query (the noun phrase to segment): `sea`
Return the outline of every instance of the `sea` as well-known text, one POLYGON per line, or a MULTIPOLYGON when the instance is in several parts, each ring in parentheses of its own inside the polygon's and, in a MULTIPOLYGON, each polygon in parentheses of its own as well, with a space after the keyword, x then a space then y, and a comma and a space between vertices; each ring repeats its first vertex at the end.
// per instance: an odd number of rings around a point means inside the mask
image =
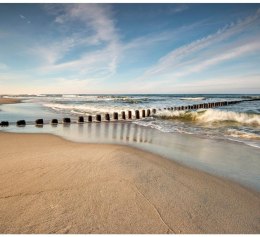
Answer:
POLYGON ((246 101, 248 99, 260 99, 260 94, 140 94, 123 94, 119 95, 97 94, 28 94, 24 95, 1 95, 7 98, 20 98, 23 103, 0 105, 0 121, 10 121, 10 127, 0 127, 0 131, 11 132, 40 133, 51 133, 76 142, 99 143, 104 143, 126 145, 149 151, 180 163, 203 171, 208 173, 230 179, 237 182, 246 187, 260 191, 260 100, 246 101), (156 113, 149 117, 115 122, 91 123, 78 124, 77 120, 79 116, 87 117, 89 115, 101 114, 103 121, 106 112, 112 116, 113 112, 119 112, 119 120, 122 111, 132 111, 133 115, 135 110, 143 109, 156 109, 156 113), (229 101, 244 100, 243 102, 226 106, 204 109, 180 111, 168 110, 167 108, 213 102, 229 101), (63 117, 70 117, 73 122, 69 125, 59 124, 55 127, 50 124, 51 119, 56 118, 61 122, 63 117), (15 124, 16 120, 26 119, 27 126, 18 128, 15 124), (43 127, 35 126, 34 121, 42 117, 45 122, 43 127))

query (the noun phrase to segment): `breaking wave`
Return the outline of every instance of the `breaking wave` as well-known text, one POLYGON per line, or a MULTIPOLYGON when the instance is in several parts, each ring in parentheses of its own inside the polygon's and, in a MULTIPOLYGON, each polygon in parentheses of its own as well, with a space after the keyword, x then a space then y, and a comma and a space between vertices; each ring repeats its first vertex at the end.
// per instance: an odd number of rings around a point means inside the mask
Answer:
POLYGON ((211 123, 232 122, 254 126, 259 126, 260 124, 260 115, 256 114, 238 113, 239 112, 215 110, 209 109, 208 110, 188 111, 166 111, 158 112, 157 116, 163 119, 177 119, 186 121, 190 121, 206 123, 211 123))
POLYGON ((247 99, 259 99, 260 101, 260 96, 256 95, 251 95, 253 96, 242 96, 242 98, 247 99))
POLYGON ((72 102, 75 101, 82 101, 98 103, 99 102, 119 102, 124 103, 135 104, 139 103, 148 102, 150 99, 147 97, 140 97, 122 96, 115 96, 101 95, 97 96, 93 95, 73 95, 75 94, 70 95, 66 94, 67 95, 62 95, 62 99, 68 100, 72 102))
POLYGON ((205 100, 205 97, 182 97, 184 98, 180 98, 180 100, 193 100, 191 101, 196 100, 194 101, 201 100, 205 100))

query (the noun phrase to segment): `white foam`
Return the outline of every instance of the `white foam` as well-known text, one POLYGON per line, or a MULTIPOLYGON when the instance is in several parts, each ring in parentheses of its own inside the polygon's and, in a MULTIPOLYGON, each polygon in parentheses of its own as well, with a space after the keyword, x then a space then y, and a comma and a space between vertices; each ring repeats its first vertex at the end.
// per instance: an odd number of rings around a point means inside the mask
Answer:
POLYGON ((127 107, 120 107, 112 105, 107 105, 105 108, 104 105, 92 104, 87 104, 89 105, 83 104, 70 104, 50 103, 46 103, 42 105, 49 108, 50 108, 54 110, 59 111, 63 110, 68 112, 81 114, 88 113, 86 114, 105 113, 111 113, 115 112, 122 113, 120 112, 124 110, 126 111, 130 110, 134 113, 134 109, 127 107))
POLYGON ((209 110, 188 111, 164 111, 158 112, 158 116, 163 117, 161 118, 178 119, 182 119, 201 122, 205 123, 224 122, 235 122, 243 124, 255 126, 259 126, 260 124, 260 115, 256 114, 238 113, 239 112, 227 111, 219 110, 207 109, 209 110))
POLYGON ((237 138, 253 139, 260 140, 260 135, 259 135, 252 133, 244 131, 233 129, 228 129, 226 133, 227 133, 227 135, 237 138))
POLYGON ((206 110, 206 112, 198 115, 199 120, 206 122, 215 122, 228 121, 237 122, 243 124, 258 126, 260 125, 260 115, 254 114, 241 113, 230 111, 226 111, 216 110, 208 109, 210 110, 206 110))
POLYGON ((204 97, 182 97, 184 98, 180 98, 180 100, 196 100, 194 101, 199 100, 203 100, 206 98, 204 97))

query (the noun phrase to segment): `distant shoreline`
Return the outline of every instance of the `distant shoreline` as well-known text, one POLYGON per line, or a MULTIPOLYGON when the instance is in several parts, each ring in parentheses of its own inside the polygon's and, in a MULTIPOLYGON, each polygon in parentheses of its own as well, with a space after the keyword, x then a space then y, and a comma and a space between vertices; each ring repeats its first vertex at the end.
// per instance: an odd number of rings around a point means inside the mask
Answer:
POLYGON ((9 98, 1 98, 0 96, 0 105, 3 104, 10 104, 21 103, 21 99, 9 98))

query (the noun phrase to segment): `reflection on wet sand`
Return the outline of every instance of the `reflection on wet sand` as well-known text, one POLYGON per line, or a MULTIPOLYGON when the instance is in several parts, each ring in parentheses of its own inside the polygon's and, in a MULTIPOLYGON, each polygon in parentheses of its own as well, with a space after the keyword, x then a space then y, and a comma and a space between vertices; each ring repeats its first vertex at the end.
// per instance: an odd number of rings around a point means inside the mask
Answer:
POLYGON ((240 144, 218 140, 211 139, 207 139, 192 135, 175 133, 166 133, 147 127, 141 126, 131 122, 105 122, 103 123, 67 124, 58 124, 57 126, 45 125, 41 128, 33 125, 29 125, 25 127, 21 127, 11 126, 2 128, 2 131, 28 133, 49 133, 57 135, 69 140, 77 142, 96 143, 102 143, 128 145, 154 153, 192 167, 209 172, 209 173, 229 178, 260 191, 259 172, 260 168, 259 149, 240 144))
MULTIPOLYGON (((119 122, 115 123, 97 123, 75 124, 66 124, 56 125, 51 127, 56 129, 55 134, 60 135, 74 141, 88 142, 95 143, 93 142, 102 143, 115 143, 119 144, 134 143, 152 143, 153 139, 153 130, 149 128, 142 127, 132 123, 124 122, 119 122)), ((47 130, 50 125, 45 125, 47 130)))
POLYGON ((60 125, 57 129, 58 134, 70 138, 83 141, 90 142, 114 143, 152 143, 152 138, 151 129, 147 129, 143 127, 129 123, 117 122, 119 123, 99 123, 77 124, 64 124, 60 125), (61 130, 63 134, 60 134, 61 130), (77 129, 74 128, 76 125, 77 129))

